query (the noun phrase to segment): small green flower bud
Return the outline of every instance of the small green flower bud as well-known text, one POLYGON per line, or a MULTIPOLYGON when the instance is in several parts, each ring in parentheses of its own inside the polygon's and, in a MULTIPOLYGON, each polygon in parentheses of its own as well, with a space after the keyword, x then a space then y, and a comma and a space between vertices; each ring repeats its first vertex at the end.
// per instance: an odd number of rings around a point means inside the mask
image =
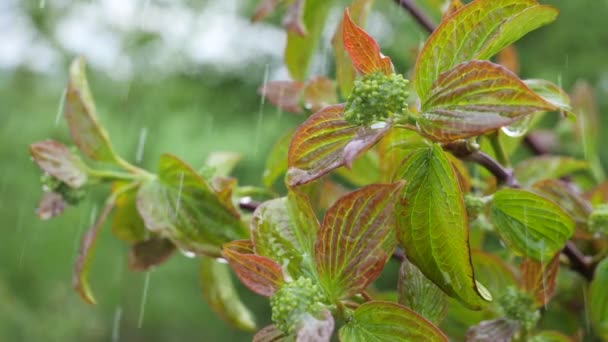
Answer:
POLYGON ((587 220, 587 224, 590 231, 594 233, 608 234, 608 203, 604 203, 596 206, 590 215, 587 220))
POLYGON ((62 197, 68 204, 72 205, 76 205, 84 198, 86 194, 86 190, 83 188, 73 188, 56 178, 46 173, 41 176, 41 181, 44 192, 54 192, 62 196, 62 197))
POLYGON ((272 311, 272 320, 280 330, 287 334, 293 333, 300 319, 308 315, 314 316, 321 311, 324 306, 325 297, 319 285, 315 284, 310 278, 300 277, 295 281, 284 284, 270 299, 272 311))
POLYGON ((399 74, 386 75, 380 72, 376 72, 355 80, 353 90, 346 103, 344 116, 346 121, 350 123, 359 125, 364 124, 369 124, 378 121, 382 121, 390 117, 395 114, 403 114, 407 109, 407 99, 409 95, 406 89, 409 81, 405 79, 399 74))
POLYGON ((483 211, 487 203, 481 198, 470 194, 464 194, 464 202, 469 219, 474 219, 478 217, 483 211))
POLYGON ((499 298, 498 303, 502 310, 505 317, 519 322, 526 331, 528 331, 535 327, 540 317, 540 313, 536 308, 534 299, 527 293, 523 292, 512 286, 511 286, 506 289, 504 294, 499 298))

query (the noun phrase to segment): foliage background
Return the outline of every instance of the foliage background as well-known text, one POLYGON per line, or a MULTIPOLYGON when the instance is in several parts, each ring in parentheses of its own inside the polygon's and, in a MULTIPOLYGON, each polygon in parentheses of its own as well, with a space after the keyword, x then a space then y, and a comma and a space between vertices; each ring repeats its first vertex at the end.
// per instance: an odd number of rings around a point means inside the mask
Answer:
MULTIPOLYGON (((126 268, 127 248, 105 229, 101 236, 90 278, 100 303, 96 307, 83 303, 71 289, 71 271, 80 236, 98 210, 103 195, 98 193, 53 221, 40 222, 33 212, 40 195, 39 171, 29 159, 27 144, 48 138, 69 142, 65 122, 56 120, 60 100, 66 81, 68 60, 82 53, 90 63, 89 77, 100 117, 120 153, 136 162, 141 139, 145 141, 140 165, 153 169, 161 152, 172 152, 194 166, 201 165, 209 152, 221 150, 241 152, 245 157, 235 172, 241 184, 260 184, 265 156, 273 141, 303 118, 282 113, 261 103, 256 91, 267 73, 270 79, 285 79, 288 75, 280 60, 284 42, 279 13, 266 22, 251 25, 248 20, 256 1, 156 0, 107 0, 85 1, 53 0, 3 0, 0 5, 0 211, 2 235, 0 239, 0 340, 5 341, 178 341, 189 340, 222 341, 250 340, 250 335, 232 330, 212 313, 200 295, 196 261, 179 255, 149 274, 147 297, 142 301, 146 274, 129 272, 126 268)), ((562 12, 555 23, 530 34, 517 44, 523 78, 546 78, 569 89, 579 78, 592 83, 602 112, 608 112, 608 33, 604 19, 608 17, 608 0, 548 0, 540 2, 555 5, 562 12)), ((400 71, 412 66, 413 51, 426 37, 406 13, 387 0, 377 0, 367 26, 400 71)), ((310 74, 331 72, 333 67, 329 41, 346 1, 337 1, 310 74)), ((258 312, 260 327, 270 319, 266 302, 242 289, 248 304, 258 312)), ((440 0, 418 0, 436 20, 440 17, 432 7, 440 0)), ((608 161, 608 149, 600 148, 605 166, 608 161)), ((602 134, 600 147, 608 145, 608 135, 602 134)), ((602 119, 602 132, 608 132, 608 119, 602 119)))

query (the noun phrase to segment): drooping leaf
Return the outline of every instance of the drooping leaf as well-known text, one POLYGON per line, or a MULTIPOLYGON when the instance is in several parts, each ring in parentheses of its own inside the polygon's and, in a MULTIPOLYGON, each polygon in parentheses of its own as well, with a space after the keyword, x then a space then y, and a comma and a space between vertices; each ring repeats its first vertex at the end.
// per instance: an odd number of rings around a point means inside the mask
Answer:
POLYGON ((303 90, 303 100, 305 108, 310 111, 315 112, 326 106, 334 104, 338 102, 335 83, 331 80, 323 76, 317 76, 310 79, 306 84, 303 90))
POLYGON ((346 122, 342 116, 344 105, 329 106, 314 114, 298 127, 293 137, 289 148, 287 181, 290 186, 297 186, 312 181, 341 166, 345 165, 349 166, 357 156, 375 144, 386 132, 389 125, 380 128, 360 127, 346 122))
POLYGON ((506 288, 510 286, 516 286, 518 282, 512 269, 501 259, 496 255, 479 250, 472 250, 471 254, 472 258, 472 262, 474 267, 476 279, 485 286, 492 295, 493 298, 500 298, 506 288))
POLYGON ((480 308, 487 297, 476 285, 471 261, 468 238, 468 223, 462 195, 453 169, 446 154, 436 143, 431 147, 419 149, 411 153, 396 174, 408 182, 396 207, 397 225, 397 237, 403 246, 410 261, 416 265, 425 275, 450 296, 457 298, 464 304, 472 308, 480 308))
POLYGON ((500 51, 497 56, 497 60, 498 64, 502 65, 515 74, 519 74, 519 60, 518 56, 517 51, 514 45, 510 45, 500 51))
POLYGON ((399 275, 398 288, 398 302, 408 308, 418 313, 434 324, 439 324, 443 319, 447 313, 448 305, 447 298, 440 288, 428 279, 424 275, 417 267, 405 259, 401 264, 399 275))
POLYGON ((96 301, 94 297, 88 281, 88 277, 90 266, 94 253, 97 239, 99 232, 113 208, 113 201, 109 201, 95 222, 82 237, 79 249, 73 269, 72 278, 72 285, 74 288, 84 300, 90 304, 96 304, 96 301))
POLYGON ((560 180, 552 179, 548 179, 546 180, 540 181, 532 185, 532 189, 540 194, 556 203, 567 213, 572 217, 579 228, 585 228, 587 224, 587 219, 593 210, 592 205, 579 194, 573 187, 573 185, 560 180))
POLYGON ((284 111, 295 113, 302 113, 303 111, 300 103, 304 87, 304 83, 299 81, 270 81, 258 88, 258 93, 270 101, 275 106, 284 111))
POLYGON ((36 209, 36 213, 38 217, 42 220, 47 220, 62 214, 67 204, 61 195, 55 192, 48 192, 44 191, 42 196, 36 209))
POLYGON ((252 243, 247 240, 237 240, 223 245, 222 255, 228 262, 242 283, 252 291, 260 295, 268 297, 272 295, 284 281, 281 266, 272 259, 254 254, 254 248, 252 243))
POLYGON ((289 145, 295 131, 290 130, 279 138, 274 144, 267 156, 264 172, 263 171, 262 181, 265 187, 271 188, 280 176, 284 174, 287 170, 288 165, 287 164, 289 145))
POLYGON ((285 334, 278 328, 274 325, 270 325, 265 327, 256 333, 253 338, 251 342, 282 342, 286 340, 285 334))
POLYGON ((214 176, 221 177, 226 177, 230 175, 233 170, 240 161, 242 159, 242 155, 240 153, 232 152, 211 152, 208 156, 205 162, 205 166, 212 168, 214 171, 214 176))
POLYGON ((606 284, 608 284, 608 259, 603 259, 597 266, 595 270, 594 277, 589 287, 589 302, 588 306, 589 310, 589 315, 596 335, 605 340, 608 339, 608 291, 606 291, 606 284))
POLYGON ((444 142, 476 136, 510 124, 526 116, 536 112, 554 110, 554 106, 537 95, 511 72, 502 66, 486 61, 470 61, 459 65, 439 75, 437 81, 432 84, 427 96, 422 103, 421 109, 422 113, 418 120, 418 125, 420 132, 435 141, 444 142))
POLYGON ((448 338, 436 327, 430 322, 418 314, 397 303, 378 301, 371 301, 363 304, 356 309, 353 315, 339 331, 340 340, 344 342, 364 342, 368 341, 387 342, 407 342, 411 341, 430 342, 448 341, 448 338))
POLYGON ((528 191, 516 189, 503 189, 495 193, 491 213, 491 218, 499 235, 512 252, 521 256, 525 256, 537 261, 546 262, 562 249, 568 239, 572 236, 574 229, 574 222, 559 206, 544 197, 528 191))
MULTIPOLYGON (((114 212, 111 221, 111 229, 113 234, 118 238, 128 243, 133 244, 142 241, 146 238, 147 233, 145 225, 137 209, 137 189, 133 189, 122 193, 117 197, 114 212)), ((122 187, 123 183, 118 183, 112 187, 115 192, 122 187)))
POLYGON ((555 292, 557 275, 559 268, 559 254, 556 254, 552 259, 543 263, 526 258, 525 257, 520 266, 522 278, 522 289, 530 294, 534 297, 538 307, 547 305, 550 300, 553 296, 555 292))
POLYGON ((348 54, 356 71, 360 74, 364 75, 376 72, 382 72, 387 75, 394 72, 391 60, 382 54, 378 45, 374 39, 352 21, 348 9, 345 9, 342 25, 342 36, 344 48, 348 54))
POLYGON ((488 59, 529 32, 554 20, 558 13, 553 7, 542 5, 533 0, 480 0, 472 2, 444 19, 427 40, 417 60, 414 70, 415 89, 422 102, 426 102, 433 83, 438 79, 439 75, 451 69, 458 64, 472 60, 481 60, 488 59))
POLYGON ((534 183, 544 179, 556 179, 577 172, 587 170, 590 165, 585 161, 563 156, 552 156, 546 155, 544 156, 538 156, 526 159, 519 163, 514 170, 514 174, 523 187, 531 186, 534 183))
POLYGON ((47 140, 31 144, 29 148, 30 154, 41 170, 63 182, 73 188, 79 188, 87 182, 87 174, 86 167, 78 157, 74 154, 63 144, 54 140, 47 140))
POLYGON ((570 99, 568 94, 558 86, 553 83, 546 80, 540 79, 530 79, 528 80, 524 80, 524 83, 538 95, 548 102, 552 104, 556 109, 565 113, 571 113, 570 99))
POLYGON ((236 210, 233 206, 228 207, 199 174, 182 161, 171 155, 166 154, 161 156, 159 165, 158 178, 147 182, 141 186, 138 195, 137 207, 147 228, 151 231, 160 233, 169 238, 181 249, 195 253, 213 256, 219 256, 221 245, 227 242, 248 237, 248 230, 242 223, 236 210))
POLYGON ((467 332, 465 342, 510 342, 512 338, 519 329, 519 323, 505 318, 500 318, 495 320, 483 321, 475 326, 470 328, 467 332))
POLYGON ((105 162, 115 162, 117 158, 110 144, 107 132, 98 122, 96 110, 92 95, 89 87, 85 72, 85 63, 84 58, 78 57, 71 63, 69 74, 69 80, 66 92, 66 98, 64 108, 64 114, 69 127, 72 140, 82 153, 94 160, 105 162))
POLYGON ((201 260, 199 271, 199 275, 203 297, 216 314, 232 326, 239 329, 247 331, 254 331, 256 327, 254 316, 248 308, 243 304, 235 287, 229 271, 229 266, 212 258, 203 256, 201 260))
MULTIPOLYGON (((332 39, 332 44, 335 58, 336 72, 336 78, 342 97, 347 99, 350 94, 356 74, 353 64, 344 47, 343 34, 343 24, 341 21, 332 39)), ((353 0, 349 8, 349 13, 353 22, 360 27, 363 27, 369 12, 372 6, 373 0, 353 0)))
POLYGON ((338 200, 325 214, 322 226, 315 247, 315 259, 320 281, 331 299, 347 298, 362 291, 374 280, 378 277, 388 257, 394 248, 396 242, 393 231, 394 226, 393 208, 404 183, 394 183, 392 184, 373 184, 352 192, 338 200))
POLYGON ((128 263, 129 269, 136 271, 146 271, 153 267, 161 264, 168 260, 174 253, 176 249, 175 245, 170 240, 156 236, 154 236, 146 240, 135 243, 131 248, 128 258, 128 263))
POLYGON ((286 13, 283 19, 282 24, 283 26, 288 32, 304 37, 307 35, 307 30, 305 25, 303 22, 303 15, 305 0, 293 0, 286 13))
POLYGON ((315 51, 319 41, 329 9, 333 1, 329 0, 306 0, 304 4, 302 20, 304 25, 307 29, 307 35, 303 36, 289 31, 287 37, 287 42, 284 55, 287 68, 292 79, 302 81, 306 78, 310 61, 315 51))

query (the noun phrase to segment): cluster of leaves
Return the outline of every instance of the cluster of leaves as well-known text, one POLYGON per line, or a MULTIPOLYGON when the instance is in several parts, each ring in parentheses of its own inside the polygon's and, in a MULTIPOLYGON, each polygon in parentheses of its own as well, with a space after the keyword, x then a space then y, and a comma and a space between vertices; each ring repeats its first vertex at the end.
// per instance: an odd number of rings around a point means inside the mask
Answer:
MULTIPOLYGON (((572 310, 591 319, 594 335, 608 339, 608 259, 604 259, 608 230, 608 187, 596 153, 598 137, 584 130, 597 119, 588 87, 577 86, 571 98, 556 85, 544 80, 521 80, 516 73, 512 44, 527 33, 556 19, 557 9, 529 0, 477 0, 465 5, 455 0, 418 54, 410 82, 395 72, 390 58, 382 54, 376 41, 361 28, 372 1, 355 0, 345 12, 333 41, 337 83, 322 75, 306 80, 307 67, 332 1, 291 1, 283 24, 289 29, 285 59, 293 81, 272 81, 262 86, 259 91, 275 105, 292 112, 312 114, 293 131, 282 136, 269 154, 263 181, 268 189, 241 187, 228 175, 239 157, 229 154, 215 154, 199 172, 174 156, 162 155, 155 175, 130 164, 116 154, 98 121, 81 58, 73 62, 63 110, 74 144, 88 160, 86 164, 73 150, 54 140, 31 144, 30 153, 44 173, 45 194, 38 210, 41 219, 58 215, 67 204, 76 204, 88 187, 109 182, 112 190, 97 221, 84 236, 74 270, 74 286, 87 302, 95 303, 86 279, 98 232, 113 209, 112 231, 131 246, 129 264, 133 270, 145 270, 164 261, 178 249, 202 259, 200 270, 204 296, 221 317, 240 329, 255 330, 255 321, 234 290, 227 265, 215 259, 226 260, 241 282, 254 292, 270 299, 273 324, 256 333, 254 341, 329 341, 336 330, 342 341, 448 341, 447 335, 473 341, 568 341, 592 333, 581 326, 566 332, 550 331, 543 322, 548 313, 570 320, 572 310), (559 133, 581 141, 583 159, 557 155, 532 156, 511 168, 510 159, 526 133, 547 112, 561 112, 559 133), (401 263, 395 291, 379 291, 372 285, 392 257, 401 263), (272 188, 284 173, 287 193, 280 198, 272 188), (583 297, 569 293, 577 286, 589 293, 589 307, 582 306, 583 297), (497 54, 502 65, 489 60, 497 54)), ((564 149, 537 131, 527 135, 528 144, 538 144, 545 151, 564 149)), ((259 6, 253 19, 259 20, 284 1, 266 0, 259 6)))

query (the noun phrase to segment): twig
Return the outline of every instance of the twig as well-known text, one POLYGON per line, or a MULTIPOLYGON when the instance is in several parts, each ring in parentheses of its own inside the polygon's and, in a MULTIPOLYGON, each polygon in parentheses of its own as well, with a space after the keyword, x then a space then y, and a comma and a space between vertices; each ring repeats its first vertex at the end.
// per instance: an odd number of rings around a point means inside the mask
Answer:
POLYGON ((579 273, 589 281, 593 280, 594 270, 593 265, 589 262, 589 258, 582 253, 572 241, 567 241, 565 246, 562 252, 569 260, 571 269, 579 273))
POLYGON ((515 178, 512 169, 503 167, 503 166, 491 157, 485 153, 480 151, 476 151, 460 159, 474 162, 484 167, 496 177, 498 183, 513 188, 518 188, 520 187, 518 182, 515 178))
POLYGON ((397 247, 394 251, 391 257, 393 259, 401 263, 402 262, 406 259, 405 253, 403 249, 401 247, 397 247))
POLYGON ((403 8, 407 10, 418 23, 430 33, 433 32, 436 27, 434 23, 410 0, 395 0, 393 1, 403 8))
POLYGON ((259 205, 262 203, 251 199, 251 197, 244 197, 240 199, 239 203, 239 207, 240 209, 252 212, 256 210, 259 205))

